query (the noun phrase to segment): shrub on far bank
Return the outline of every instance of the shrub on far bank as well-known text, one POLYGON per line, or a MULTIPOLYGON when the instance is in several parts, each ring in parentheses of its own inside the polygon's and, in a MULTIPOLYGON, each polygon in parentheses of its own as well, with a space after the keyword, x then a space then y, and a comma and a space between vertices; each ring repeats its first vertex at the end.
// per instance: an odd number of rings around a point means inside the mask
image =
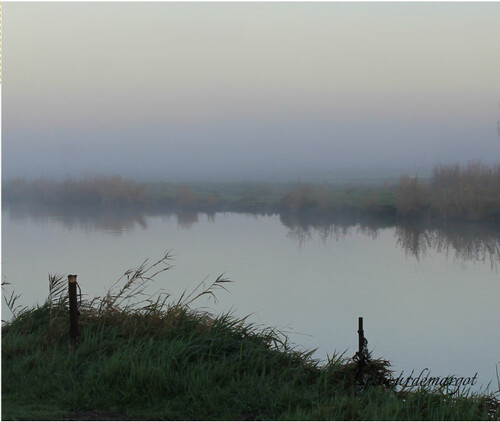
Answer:
POLYGON ((77 180, 68 178, 60 182, 55 182, 43 178, 29 182, 21 178, 10 180, 3 186, 2 193, 5 200, 13 202, 20 202, 68 208, 77 207, 112 207, 135 206, 145 203, 146 199, 146 185, 126 180, 119 176, 99 176, 77 180))
POLYGON ((446 218, 453 219, 465 219, 475 221, 485 219, 490 219, 495 216, 500 216, 500 166, 489 167, 479 162, 472 162, 464 166, 456 165, 440 165, 435 167, 430 186, 433 192, 433 212, 446 218))
POLYGON ((396 204, 398 215, 404 218, 413 217, 430 217, 445 220, 484 221, 498 221, 500 217, 500 164, 490 167, 478 162, 471 162, 465 165, 454 164, 448 165, 441 164, 435 167, 431 178, 427 181, 421 180, 416 176, 412 178, 405 175, 401 177, 398 192, 396 196, 396 204))
POLYGON ((412 178, 406 175, 400 176, 399 188, 396 195, 396 206, 398 215, 405 218, 410 217, 422 217, 428 210, 430 205, 428 188, 423 181, 420 181, 417 176, 412 178))

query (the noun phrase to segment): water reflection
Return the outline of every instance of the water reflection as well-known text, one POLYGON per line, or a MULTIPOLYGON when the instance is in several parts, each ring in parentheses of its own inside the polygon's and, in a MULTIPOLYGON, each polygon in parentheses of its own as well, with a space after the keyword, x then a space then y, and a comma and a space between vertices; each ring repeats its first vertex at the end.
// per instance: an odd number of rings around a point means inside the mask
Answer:
POLYGON ((308 225, 305 226, 299 225, 286 226, 289 230, 287 237, 298 242, 298 246, 301 247, 309 240, 313 239, 313 234, 317 234, 323 243, 325 243, 330 240, 338 241, 351 235, 353 232, 362 234, 373 239, 377 238, 380 229, 369 226, 359 224, 353 225, 331 224, 318 226, 308 225))
POLYGON ((445 253, 447 257, 453 254, 455 258, 465 262, 479 261, 484 262, 489 262, 492 268, 496 270, 497 266, 500 261, 500 230, 494 228, 490 226, 475 224, 460 225, 456 224, 449 224, 434 228, 429 228, 412 225, 396 226, 395 236, 397 244, 404 250, 407 255, 412 255, 418 259, 426 254, 430 251, 436 251, 440 253, 445 253))
POLYGON ((42 207, 12 206, 11 205, 2 209, 3 214, 7 209, 9 213, 9 218, 15 221, 20 221, 31 219, 40 224, 47 224, 54 221, 63 225, 66 229, 71 230, 77 229, 88 233, 104 231, 119 235, 126 231, 134 230, 137 226, 141 229, 148 229, 145 214, 131 210, 88 210, 84 213, 80 212, 76 209, 60 210, 56 211, 47 209, 42 207))
MULTIPOLYGON (((400 224, 395 226, 395 236, 396 244, 404 251, 407 256, 412 256, 419 259, 432 252, 443 253, 448 257, 452 255, 457 259, 463 262, 489 262, 492 269, 496 271, 500 262, 500 227, 484 224, 462 224, 456 223, 432 226, 417 224, 400 224)), ((308 222, 303 220, 280 217, 281 221, 289 230, 287 237, 297 241, 299 248, 312 238, 315 232, 324 243, 329 239, 337 241, 350 236, 354 233, 360 233, 373 239, 377 238, 379 231, 384 228, 391 227, 384 224, 378 224, 371 221, 339 221, 335 223, 317 222, 308 222)))
MULTIPOLYGON (((173 215, 176 217, 178 227, 185 229, 190 229, 194 224, 198 223, 199 213, 188 211, 156 211, 147 213, 128 209, 100 210, 87 209, 83 212, 74 208, 65 209, 57 208, 30 207, 25 204, 12 205, 10 204, 3 207, 2 212, 8 211, 9 218, 15 221, 21 221, 29 219, 41 224, 45 224, 51 221, 55 221, 63 225, 66 229, 71 230, 75 229, 90 233, 103 231, 118 234, 133 230, 137 227, 141 229, 147 229, 147 218, 156 216, 169 217, 173 215)), ((209 222, 213 223, 215 220, 215 213, 211 213, 206 215, 209 222)))
POLYGON ((373 239, 377 238, 378 234, 380 228, 387 227, 385 225, 371 221, 364 221, 345 219, 338 220, 334 223, 321 220, 312 221, 305 218, 301 218, 296 216, 280 215, 280 222, 290 230, 286 236, 297 241, 300 248, 307 241, 313 238, 315 232, 324 243, 330 239, 337 241, 351 235, 353 232, 360 233, 373 239))
MULTIPOLYGON (((419 259, 432 252, 445 253, 447 257, 451 255, 464 262, 480 261, 489 263, 496 272, 500 259, 500 227, 483 224, 450 224, 435 226, 419 224, 400 224, 394 226, 393 222, 354 219, 347 216, 336 221, 312 220, 305 216, 283 215, 279 216, 281 222, 288 230, 287 237, 297 242, 298 246, 302 247, 316 236, 323 242, 341 240, 357 232, 376 240, 381 229, 394 228, 395 242, 407 255, 419 259)), ((190 229, 199 222, 199 212, 169 212, 161 211, 145 213, 128 210, 118 211, 89 211, 82 213, 77 210, 49 211, 42 208, 16 207, 9 206, 3 209, 9 211, 9 218, 15 220, 32 219, 41 224, 45 224, 50 221, 55 221, 70 230, 77 229, 87 232, 105 231, 118 235, 126 231, 131 231, 137 228, 148 229, 147 218, 155 216, 168 216, 175 215, 179 228, 190 229)), ((211 223, 215 222, 215 213, 207 214, 207 221, 211 223)))
POLYGON ((176 214, 178 226, 184 229, 189 229, 193 226, 192 225, 198 222, 198 213, 196 212, 180 212, 176 214))

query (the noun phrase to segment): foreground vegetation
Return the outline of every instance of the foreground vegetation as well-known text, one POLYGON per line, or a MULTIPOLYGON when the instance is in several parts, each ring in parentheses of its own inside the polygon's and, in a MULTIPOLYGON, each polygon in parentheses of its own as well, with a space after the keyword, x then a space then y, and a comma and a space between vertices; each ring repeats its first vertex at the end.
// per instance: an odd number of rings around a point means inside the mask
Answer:
POLYGON ((286 337, 275 330, 259 328, 229 315, 215 316, 193 309, 193 303, 203 295, 213 296, 230 281, 220 278, 206 288, 202 285, 192 293, 173 302, 167 293, 144 297, 146 283, 170 267, 166 256, 152 266, 145 262, 137 269, 127 271, 117 285, 104 297, 80 302, 80 333, 77 349, 69 348, 66 283, 62 276, 50 276, 50 297, 43 306, 31 309, 17 309, 13 295, 5 301, 15 314, 14 319, 2 326, 2 419, 90 419, 259 420, 332 419, 355 420, 475 420, 500 419, 499 403, 491 396, 449 394, 445 391, 398 391, 391 385, 387 362, 370 359, 364 363, 361 380, 358 362, 335 355, 324 365, 311 358, 312 352, 302 352, 290 346, 286 337))
POLYGON ((285 219, 305 218, 326 221, 346 219, 355 221, 368 218, 394 222, 400 220, 500 222, 500 166, 489 167, 479 163, 470 163, 464 166, 456 165, 440 165, 435 167, 432 177, 426 179, 402 175, 398 185, 354 185, 287 183, 202 183, 180 184, 163 182, 139 183, 125 180, 118 176, 89 178, 80 180, 69 179, 59 182, 42 179, 29 182, 23 179, 10 180, 3 187, 3 198, 6 203, 15 206, 39 207, 66 211, 106 209, 148 212, 225 212, 278 213, 285 219))

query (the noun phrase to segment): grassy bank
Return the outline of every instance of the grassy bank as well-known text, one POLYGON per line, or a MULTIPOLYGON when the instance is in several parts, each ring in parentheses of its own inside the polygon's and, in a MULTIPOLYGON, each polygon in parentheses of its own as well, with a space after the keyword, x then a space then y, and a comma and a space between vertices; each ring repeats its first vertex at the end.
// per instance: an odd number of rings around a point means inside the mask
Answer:
POLYGON ((245 420, 277 419, 412 420, 483 420, 500 418, 498 404, 491 397, 455 395, 429 391, 397 391, 387 382, 389 375, 386 361, 369 360, 363 368, 364 382, 360 383, 357 363, 337 356, 322 364, 311 358, 311 352, 301 352, 290 346, 286 337, 275 330, 256 327, 229 315, 214 316, 194 309, 193 305, 200 296, 213 295, 229 281, 219 278, 211 285, 174 301, 168 296, 142 297, 144 287, 157 273, 169 269, 166 256, 156 264, 128 271, 116 287, 103 297, 83 301, 80 306, 80 335, 76 351, 69 348, 66 285, 64 277, 51 277, 49 299, 42 307, 16 310, 12 300, 7 301, 17 316, 2 327, 2 419, 104 419, 245 420))

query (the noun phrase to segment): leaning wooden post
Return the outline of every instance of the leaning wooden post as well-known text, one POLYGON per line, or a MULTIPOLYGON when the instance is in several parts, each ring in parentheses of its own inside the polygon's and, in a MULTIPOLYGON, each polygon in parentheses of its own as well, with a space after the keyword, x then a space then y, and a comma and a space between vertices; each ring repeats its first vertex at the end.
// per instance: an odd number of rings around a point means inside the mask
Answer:
POLYGON ((70 345, 74 348, 76 347, 77 339, 79 335, 78 318, 77 290, 77 275, 68 275, 69 306, 70 320, 70 345))
POLYGON ((363 355, 364 341, 363 321, 363 317, 359 317, 358 320, 358 353, 360 357, 363 355))

